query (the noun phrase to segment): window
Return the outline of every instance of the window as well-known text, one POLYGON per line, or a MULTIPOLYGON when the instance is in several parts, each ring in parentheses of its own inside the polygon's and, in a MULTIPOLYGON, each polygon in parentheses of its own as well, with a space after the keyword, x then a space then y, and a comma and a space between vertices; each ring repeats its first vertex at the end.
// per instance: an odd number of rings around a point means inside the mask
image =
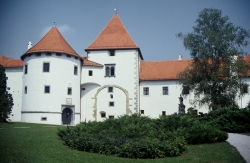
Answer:
POLYGON ((41 56, 41 53, 36 53, 35 57, 36 56, 41 56))
POLYGON ((111 56, 115 56, 115 51, 114 50, 110 50, 109 55, 111 56))
POLYGON ((50 70, 50 63, 43 63, 43 72, 49 72, 50 70))
POLYGON ((78 57, 75 56, 74 58, 77 60, 78 60, 78 57))
POLYGON ((25 90, 24 91, 26 95, 27 93, 27 86, 25 86, 25 90))
POLYGON ((183 86, 183 88, 182 93, 185 94, 189 94, 189 86, 187 85, 188 86, 183 86))
POLYGON ((56 53, 56 56, 62 56, 62 54, 60 53, 56 53))
POLYGON ((41 121, 47 121, 47 117, 41 117, 41 121))
POLYGON ((46 53, 46 56, 51 56, 53 54, 51 53, 46 53))
POLYGON ((68 88, 67 94, 70 95, 72 95, 72 88, 68 88))
POLYGON ((50 86, 45 86, 44 93, 50 93, 50 86))
POLYGON ((105 76, 107 77, 111 77, 115 76, 115 65, 105 65, 106 69, 105 67, 105 76))
POLYGON ((93 71, 91 70, 89 70, 89 76, 92 76, 93 75, 93 71))
POLYGON ((78 67, 76 66, 74 66, 74 75, 77 75, 78 73, 78 67))
POLYGON ((248 85, 247 84, 243 84, 240 88, 241 93, 248 93, 248 85))
POLYGON ((69 54, 65 55, 69 58, 71 58, 71 55, 67 55, 69 54))
POLYGON ((165 116, 166 115, 166 111, 162 111, 162 115, 165 116))
POLYGON ((109 102, 109 106, 113 106, 112 107, 114 106, 114 102, 109 102))
POLYGON ((143 95, 149 95, 149 87, 143 87, 143 95))
POLYGON ((111 93, 113 92, 113 87, 108 87, 108 92, 112 92, 111 93))
POLYGON ((168 95, 168 87, 163 87, 163 95, 168 95))
POLYGON ((110 98, 113 99, 113 94, 110 94, 110 98))
POLYGON ((7 87, 7 90, 10 90, 10 87, 7 87))
POLYGON ((140 110, 141 114, 144 114, 144 110, 140 110))
POLYGON ((99 113, 101 114, 101 118, 106 118, 106 113, 104 112, 99 113))
POLYGON ((112 117, 110 114, 109 119, 114 119, 114 118, 113 114, 112 117))
POLYGON ((28 72, 28 65, 26 63, 25 68, 25 74, 29 73, 28 72))

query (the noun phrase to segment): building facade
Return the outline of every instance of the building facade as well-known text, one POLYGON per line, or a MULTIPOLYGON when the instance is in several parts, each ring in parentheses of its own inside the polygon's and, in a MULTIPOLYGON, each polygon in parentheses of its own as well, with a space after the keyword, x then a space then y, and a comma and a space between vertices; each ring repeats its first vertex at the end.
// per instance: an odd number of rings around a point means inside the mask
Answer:
MULTIPOLYGON (((8 91, 13 95, 14 104, 10 118, 11 121, 17 121, 35 123, 55 124, 60 125, 64 124, 73 125, 80 123, 82 121, 101 121, 107 118, 116 118, 122 115, 127 114, 139 113, 148 116, 152 118, 156 118, 160 115, 166 115, 178 112, 179 97, 182 91, 177 78, 178 73, 184 70, 190 62, 190 60, 182 60, 180 56, 178 60, 172 61, 143 61, 143 57, 140 49, 132 39, 117 14, 115 14, 98 36, 85 50, 87 54, 83 56, 78 55, 62 36, 56 27, 52 27, 48 33, 33 47, 29 44, 27 52, 22 55, 21 59, 12 59, 4 56, 0 57, 0 63, 4 66, 6 71, 8 91)), ((191 105, 190 101, 193 97, 191 91, 184 99, 185 108, 193 107, 199 112, 208 112, 208 108, 191 105)), ((238 100, 241 107, 245 107, 250 98, 250 93, 238 100)), ((246 76, 245 81, 250 84, 250 78, 246 76)), ((250 60, 250 54, 245 58, 250 60)))

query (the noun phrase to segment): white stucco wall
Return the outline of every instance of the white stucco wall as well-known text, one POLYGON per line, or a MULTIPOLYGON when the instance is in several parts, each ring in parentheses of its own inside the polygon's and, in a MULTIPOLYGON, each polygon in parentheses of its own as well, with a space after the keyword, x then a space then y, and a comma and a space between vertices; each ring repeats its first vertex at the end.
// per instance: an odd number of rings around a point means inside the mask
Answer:
MULTIPOLYGON (((104 65, 103 67, 97 68, 86 66, 83 67, 82 72, 82 77, 81 84, 95 83, 100 87, 108 85, 116 85, 120 87, 128 93, 129 102, 128 106, 132 114, 138 111, 139 104, 138 106, 139 99, 138 94, 139 83, 138 79, 139 75, 138 53, 137 50, 115 50, 115 56, 110 56, 108 51, 90 51, 88 54, 88 59, 98 63, 104 65), (105 77, 105 64, 115 64, 115 77, 105 77), (88 70, 90 70, 93 69, 93 76, 88 76, 88 70)), ((96 119, 93 118, 93 111, 84 111, 85 110, 84 106, 88 106, 90 108, 92 105, 92 110, 94 109, 94 100, 91 99, 98 89, 96 87, 95 89, 90 88, 91 90, 87 98, 81 98, 81 104, 83 113, 82 114, 82 120, 92 117, 91 121, 96 119)), ((97 106, 98 116, 101 107, 100 103, 108 104, 108 99, 105 97, 107 96, 106 91, 98 93, 98 101, 97 106)), ((115 91, 114 94, 114 100, 115 104, 119 104, 121 99, 124 99, 125 95, 124 91, 115 91)), ((116 117, 125 113, 118 111, 113 113, 115 117, 116 117)), ((103 111, 108 111, 109 107, 104 109, 102 106, 103 111)), ((85 89, 88 91, 87 84, 85 89)), ((86 96, 86 93, 83 94, 86 96)))
MULTIPOLYGON (((144 110, 144 115, 148 116, 152 118, 156 118, 160 115, 162 115, 162 111, 165 111, 167 116, 168 115, 178 113, 179 99, 181 92, 181 88, 177 81, 178 80, 171 80, 167 81, 141 81, 140 84, 140 110, 144 110), (143 87, 149 87, 149 95, 143 95, 143 87), (168 87, 168 95, 163 95, 162 87, 168 87)), ((202 112, 204 113, 208 112, 208 109, 204 107, 194 106, 190 104, 190 99, 194 98, 193 97, 192 92, 185 97, 183 97, 183 102, 186 107, 185 106, 185 110, 187 113, 187 109, 191 107, 195 108, 198 112, 202 112)))
POLYGON ((238 103, 239 107, 244 108, 245 108, 250 101, 250 78, 243 78, 243 81, 248 84, 249 84, 248 89, 248 93, 243 96, 244 97, 237 98, 238 103))
POLYGON ((8 87, 11 89, 7 91, 11 94, 12 94, 13 102, 14 104, 12 108, 12 112, 9 116, 9 119, 12 121, 21 121, 21 116, 22 98, 22 84, 23 68, 21 67, 15 67, 11 68, 5 68, 6 77, 8 77, 7 83, 7 87, 8 87))
MULTIPOLYGON (((50 119, 48 116, 46 123, 53 124, 62 124, 61 118, 62 106, 67 104, 75 106, 75 113, 80 113, 80 88, 81 64, 79 58, 78 60, 73 57, 69 58, 64 55, 60 56, 56 56, 54 52, 51 56, 46 56, 43 52, 41 56, 37 56, 33 55, 24 59, 24 65, 28 64, 28 73, 23 75, 23 90, 22 117, 22 121, 27 122, 45 123, 38 114, 34 117, 35 112, 46 113, 46 115, 51 117, 50 119), (43 62, 50 62, 50 68, 49 72, 43 72, 43 62), (50 86, 50 93, 44 93, 44 86, 50 86), (74 66, 78 66, 78 71, 77 75, 74 75, 74 66), (72 87, 72 95, 67 94, 68 87, 72 87), (67 103, 66 100, 67 98, 71 99, 72 103, 67 103), (27 94, 24 93, 25 86, 27 86, 27 94)), ((77 122, 76 120, 74 123, 79 123, 79 117, 77 122)))

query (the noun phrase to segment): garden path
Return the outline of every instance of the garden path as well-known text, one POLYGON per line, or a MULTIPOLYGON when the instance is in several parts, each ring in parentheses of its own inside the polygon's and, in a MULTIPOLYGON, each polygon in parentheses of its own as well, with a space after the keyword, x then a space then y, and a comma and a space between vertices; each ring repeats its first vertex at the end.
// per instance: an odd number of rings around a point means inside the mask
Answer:
POLYGON ((232 133, 228 133, 229 137, 227 140, 230 144, 237 148, 237 149, 242 156, 245 160, 248 163, 250 163, 250 136, 243 135, 239 134, 232 133))

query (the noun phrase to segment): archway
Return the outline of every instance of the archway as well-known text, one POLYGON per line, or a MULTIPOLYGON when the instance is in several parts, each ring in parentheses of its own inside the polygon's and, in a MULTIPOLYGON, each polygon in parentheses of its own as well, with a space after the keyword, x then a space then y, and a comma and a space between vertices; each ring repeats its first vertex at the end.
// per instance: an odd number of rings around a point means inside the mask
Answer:
POLYGON ((126 97, 126 114, 132 114, 132 110, 130 109, 129 108, 129 100, 133 100, 130 98, 129 99, 129 95, 127 90, 117 85, 105 85, 101 87, 97 90, 97 91, 95 95, 92 99, 94 99, 95 100, 93 108, 93 116, 95 119, 96 122, 97 120, 97 97, 99 93, 99 92, 108 87, 114 87, 119 89, 124 92, 124 93, 126 97))
POLYGON ((72 109, 68 108, 65 108, 62 113, 62 120, 63 124, 71 124, 72 118, 72 113, 73 113, 72 109))

